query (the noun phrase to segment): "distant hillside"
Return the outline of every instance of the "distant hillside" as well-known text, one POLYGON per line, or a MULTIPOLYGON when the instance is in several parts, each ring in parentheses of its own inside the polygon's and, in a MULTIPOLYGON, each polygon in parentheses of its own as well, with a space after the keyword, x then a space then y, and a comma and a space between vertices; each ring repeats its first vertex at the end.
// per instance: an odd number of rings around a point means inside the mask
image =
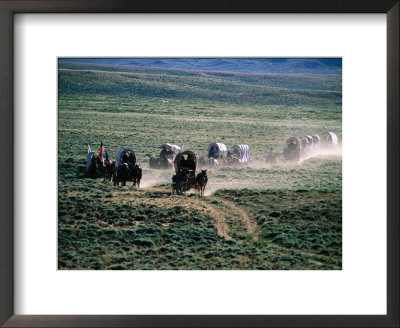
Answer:
POLYGON ((313 74, 342 75, 342 58, 60 58, 59 62, 83 63, 100 64, 124 66, 175 69, 226 72, 261 73, 296 74, 313 74))
POLYGON ((60 63, 58 75, 59 96, 84 95, 99 96, 146 99, 163 98, 184 101, 207 101, 232 104, 302 106, 332 107, 341 106, 341 76, 335 75, 299 75, 255 74, 212 72, 201 72, 197 71, 150 68, 142 68, 111 66, 103 66, 99 64, 71 63, 60 63))

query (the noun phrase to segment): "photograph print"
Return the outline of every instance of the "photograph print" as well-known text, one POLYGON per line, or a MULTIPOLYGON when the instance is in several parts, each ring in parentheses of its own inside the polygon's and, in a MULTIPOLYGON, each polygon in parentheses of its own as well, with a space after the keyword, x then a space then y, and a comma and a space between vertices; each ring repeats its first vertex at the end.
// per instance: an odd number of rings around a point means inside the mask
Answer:
POLYGON ((58 270, 342 270, 342 58, 80 58, 58 58, 58 270))

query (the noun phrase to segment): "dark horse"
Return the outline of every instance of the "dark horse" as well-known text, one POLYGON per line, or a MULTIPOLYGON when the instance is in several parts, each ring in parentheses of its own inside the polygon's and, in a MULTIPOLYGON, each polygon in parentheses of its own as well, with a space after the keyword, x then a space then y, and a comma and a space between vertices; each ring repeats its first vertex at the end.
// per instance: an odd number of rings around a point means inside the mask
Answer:
POLYGON ((88 177, 92 179, 103 177, 103 165, 98 156, 92 156, 88 170, 88 177))
POLYGON ((115 167, 115 162, 109 163, 111 162, 106 162, 106 163, 103 169, 103 176, 105 180, 107 180, 111 181, 111 179, 114 173, 116 168, 115 167))
POLYGON ((118 186, 120 182, 122 186, 125 186, 127 181, 132 181, 134 186, 140 187, 140 183, 142 176, 142 169, 139 164, 131 165, 127 163, 121 163, 117 169, 115 171, 113 175, 113 184, 118 186))
POLYGON ((137 187, 140 187, 140 182, 142 178, 142 169, 140 165, 141 164, 136 164, 134 168, 133 182, 134 186, 136 184, 137 187))
POLYGON ((198 190, 201 196, 204 196, 204 192, 206 185, 208 181, 207 174, 207 169, 205 170, 200 170, 202 171, 198 174, 197 175, 195 181, 195 189, 198 190))

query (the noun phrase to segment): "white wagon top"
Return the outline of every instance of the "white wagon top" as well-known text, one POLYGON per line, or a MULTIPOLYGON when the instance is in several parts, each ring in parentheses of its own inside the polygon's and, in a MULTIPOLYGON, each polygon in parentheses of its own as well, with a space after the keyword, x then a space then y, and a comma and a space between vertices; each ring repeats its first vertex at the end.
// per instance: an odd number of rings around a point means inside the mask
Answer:
POLYGON ((335 133, 331 132, 326 132, 322 134, 322 136, 326 135, 330 135, 331 139, 331 143, 335 145, 339 144, 338 143, 338 139, 335 133))
POLYGON ((233 152, 235 149, 239 151, 240 156, 239 157, 239 161, 242 163, 248 163, 250 160, 250 149, 248 145, 244 144, 235 144, 232 148, 233 152))

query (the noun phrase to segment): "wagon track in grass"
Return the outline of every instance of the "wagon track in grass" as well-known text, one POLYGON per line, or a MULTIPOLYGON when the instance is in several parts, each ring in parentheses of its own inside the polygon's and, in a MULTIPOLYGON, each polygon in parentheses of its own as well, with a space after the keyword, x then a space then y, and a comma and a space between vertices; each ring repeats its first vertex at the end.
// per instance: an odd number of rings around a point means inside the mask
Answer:
POLYGON ((253 235, 257 232, 256 231, 257 224, 254 219, 251 219, 244 210, 239 207, 232 202, 222 198, 216 198, 219 200, 225 205, 226 205, 230 208, 235 212, 238 213, 240 218, 243 222, 246 227, 248 233, 253 235))
MULTIPOLYGON (((218 235, 227 239, 231 239, 229 232, 231 230, 227 222, 228 216, 227 211, 222 210, 215 206, 207 202, 205 198, 201 198, 196 196, 186 196, 170 195, 166 188, 161 186, 154 186, 156 187, 144 188, 139 190, 135 189, 127 189, 119 191, 113 191, 112 194, 117 203, 126 204, 131 204, 135 206, 142 206, 147 207, 154 206, 161 207, 166 209, 178 206, 185 208, 189 212, 197 210, 207 215, 213 219, 218 235), (136 197, 143 192, 156 192, 161 193, 161 198, 141 197, 136 197)), ((169 225, 165 225, 166 228, 169 225)))
MULTIPOLYGON (((245 211, 232 202, 222 198, 212 197, 199 197, 193 193, 186 196, 170 195, 167 188, 163 186, 155 186, 153 187, 139 189, 129 189, 113 191, 112 194, 117 203, 126 204, 131 204, 135 206, 145 206, 143 207, 155 206, 165 208, 172 208, 176 206, 180 206, 187 209, 189 212, 195 209, 207 215, 213 219, 218 235, 227 239, 231 239, 230 232, 232 229, 229 223, 230 221, 240 225, 245 229, 248 234, 256 235, 257 224, 254 219, 250 218, 245 211), (162 193, 162 197, 158 198, 144 197, 137 197, 143 192, 155 192, 162 193), (211 200, 217 200, 219 204, 213 204, 211 200)), ((168 228, 168 225, 163 226, 168 228)))

